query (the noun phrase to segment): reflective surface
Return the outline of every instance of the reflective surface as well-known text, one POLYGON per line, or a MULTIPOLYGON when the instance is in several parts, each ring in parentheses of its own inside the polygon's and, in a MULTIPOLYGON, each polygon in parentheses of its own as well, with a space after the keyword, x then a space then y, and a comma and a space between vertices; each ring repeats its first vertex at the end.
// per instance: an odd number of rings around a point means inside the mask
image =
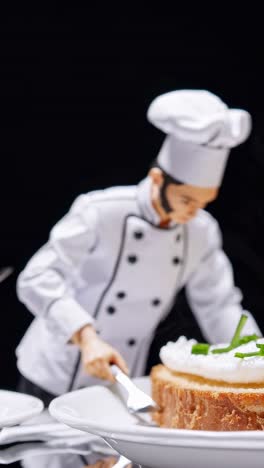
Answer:
POLYGON ((133 464, 128 465, 122 464, 123 460, 120 456, 107 446, 103 441, 99 440, 98 442, 90 443, 83 440, 77 441, 56 438, 48 441, 35 441, 9 444, 0 446, 0 466, 8 465, 12 467, 37 468, 89 468, 113 468, 119 462, 116 468, 122 468, 126 466, 130 468, 139 468, 139 465, 133 464))
POLYGON ((19 425, 0 429, 0 465, 3 466, 7 465, 11 467, 38 468, 113 468, 118 463, 117 468, 125 468, 126 465, 130 468, 139 468, 139 465, 133 464, 128 465, 123 458, 118 453, 108 446, 102 438, 70 428, 63 424, 59 423, 52 418, 46 409, 40 414, 30 419, 19 425))

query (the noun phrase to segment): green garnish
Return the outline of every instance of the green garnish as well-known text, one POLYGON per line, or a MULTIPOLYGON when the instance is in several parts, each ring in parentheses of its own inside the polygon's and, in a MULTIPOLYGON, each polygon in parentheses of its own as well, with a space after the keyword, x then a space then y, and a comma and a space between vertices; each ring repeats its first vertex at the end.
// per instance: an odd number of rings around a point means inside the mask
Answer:
POLYGON ((207 343, 197 343, 192 346, 191 354, 200 354, 207 355, 210 347, 211 346, 207 343))
MULTIPOLYGON (((238 347, 251 341, 255 341, 260 337, 255 334, 250 335, 240 336, 246 322, 248 318, 246 314, 242 314, 239 321, 232 339, 230 343, 227 347, 214 349, 211 352, 214 354, 219 354, 228 352, 238 347)), ((191 354, 197 354, 208 355, 210 347, 209 343, 198 343, 192 346, 191 354)), ((236 353, 234 357, 241 357, 239 358, 258 355, 264 356, 264 344, 259 344, 261 345, 256 344, 257 347, 260 348, 260 351, 253 353, 236 353)))
POLYGON ((231 343, 228 347, 224 348, 220 348, 212 350, 212 353, 216 354, 219 353, 224 353, 236 348, 244 344, 246 344, 252 341, 255 341, 260 338, 260 337, 255 334, 251 335, 246 335, 240 338, 238 344, 235 346, 231 346, 231 343))
POLYGON ((264 353, 260 352, 243 353, 237 352, 234 356, 238 358, 242 358, 256 356, 264 356, 264 353))
POLYGON ((233 337, 231 341, 231 345, 233 348, 238 347, 241 339, 241 333, 248 318, 247 315, 242 314, 236 329, 233 337))
MULTIPOLYGON (((241 316, 230 344, 228 347, 215 349, 211 351, 214 354, 219 354, 228 352, 233 349, 240 346, 241 342, 241 340, 245 340, 246 338, 247 337, 242 337, 240 336, 242 329, 243 329, 248 317, 244 314, 241 315, 241 316)), ((253 335, 248 335, 247 338, 250 342, 253 339, 249 339, 250 336, 252 337, 253 335)))
POLYGON ((262 344, 256 344, 256 347, 260 349, 261 351, 262 349, 264 353, 264 344, 260 343, 262 344))
POLYGON ((219 354, 228 352, 233 349, 231 346, 227 346, 229 347, 223 348, 213 349, 212 352, 212 354, 219 354))
POLYGON ((239 342, 239 346, 240 345, 246 344, 251 341, 255 341, 261 337, 255 334, 251 334, 253 335, 246 335, 240 338, 239 342))
POLYGON ((256 356, 264 356, 264 344, 256 344, 256 347, 260 349, 259 350, 258 352, 244 353, 235 353, 234 357, 242 358, 256 356))

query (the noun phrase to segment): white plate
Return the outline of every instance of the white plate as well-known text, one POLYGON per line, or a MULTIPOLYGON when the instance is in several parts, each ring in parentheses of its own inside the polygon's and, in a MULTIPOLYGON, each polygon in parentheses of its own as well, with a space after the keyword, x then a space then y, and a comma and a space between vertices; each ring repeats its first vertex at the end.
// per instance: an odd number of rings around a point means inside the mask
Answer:
MULTIPOLYGON (((224 468, 237 466, 241 468, 263 468, 264 452, 264 431, 217 432, 209 431, 200 431, 165 429, 140 425, 137 418, 129 414, 120 398, 120 392, 114 384, 112 387, 94 386, 66 394, 53 400, 49 408, 52 416, 69 426, 101 436, 118 452, 137 463, 154 468, 175 468, 179 467, 190 468, 224 468)), ((143 390, 150 393, 150 383, 148 377, 134 379, 135 383, 143 390)))
POLYGON ((0 428, 11 426, 19 424, 32 417, 38 414, 42 411, 44 407, 43 402, 39 399, 35 397, 15 392, 3 390, 0 390, 0 428))

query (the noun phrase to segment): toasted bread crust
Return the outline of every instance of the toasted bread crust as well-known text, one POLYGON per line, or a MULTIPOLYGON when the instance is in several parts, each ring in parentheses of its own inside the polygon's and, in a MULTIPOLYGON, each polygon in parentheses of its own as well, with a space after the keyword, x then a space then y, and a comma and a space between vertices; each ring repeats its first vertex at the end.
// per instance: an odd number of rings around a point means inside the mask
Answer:
POLYGON ((264 386, 259 385, 249 389, 249 385, 233 386, 228 383, 219 383, 217 387, 217 382, 204 379, 195 376, 173 372, 162 365, 156 365, 151 372, 152 394, 154 399, 160 407, 160 411, 153 413, 153 418, 160 427, 218 431, 264 430, 264 386))

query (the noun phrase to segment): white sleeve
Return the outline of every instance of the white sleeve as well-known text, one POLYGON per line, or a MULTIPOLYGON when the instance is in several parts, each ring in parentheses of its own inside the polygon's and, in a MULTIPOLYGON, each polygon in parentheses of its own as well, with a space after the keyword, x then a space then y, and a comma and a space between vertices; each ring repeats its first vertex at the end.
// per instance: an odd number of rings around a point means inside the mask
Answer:
POLYGON ((242 334, 250 334, 255 333, 261 336, 262 334, 252 316, 248 311, 244 311, 240 303, 242 298, 240 290, 234 286, 233 272, 231 264, 222 249, 222 243, 220 231, 217 222, 212 219, 209 224, 208 236, 206 240, 207 249, 201 261, 196 270, 191 276, 186 287, 186 294, 190 305, 201 329, 206 339, 211 343, 224 342, 229 342, 233 335, 241 314, 244 313, 249 316, 242 334))
POLYGON ((68 214, 57 223, 51 231, 49 241, 33 256, 19 276, 17 284, 17 291, 19 299, 23 302, 34 315, 43 317, 47 322, 48 327, 56 333, 59 339, 68 341, 76 331, 87 324, 93 323, 93 317, 77 303, 74 297, 74 289, 73 285, 78 275, 83 263, 97 244, 97 213, 94 207, 85 204, 85 196, 80 196, 75 202, 68 214))

